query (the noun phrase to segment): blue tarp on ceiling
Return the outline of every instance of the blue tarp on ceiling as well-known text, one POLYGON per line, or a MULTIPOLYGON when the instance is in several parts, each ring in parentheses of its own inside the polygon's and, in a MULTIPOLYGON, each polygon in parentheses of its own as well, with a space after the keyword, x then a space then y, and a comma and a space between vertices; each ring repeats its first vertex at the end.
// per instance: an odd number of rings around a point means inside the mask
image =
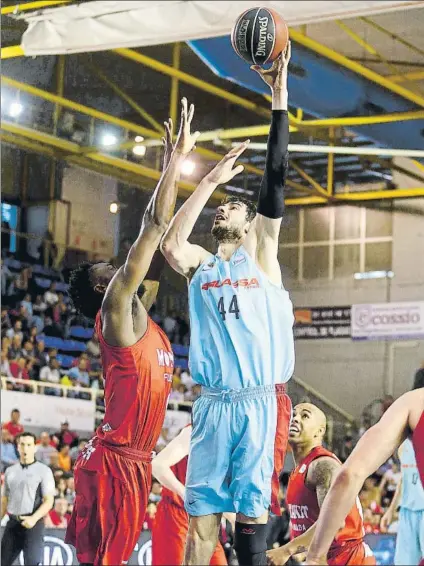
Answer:
MULTIPOLYGON (((420 109, 417 105, 403 98, 335 63, 297 44, 292 44, 291 71, 289 77, 289 102, 291 106, 301 108, 306 112, 318 117, 368 116, 372 115, 401 112, 420 109)), ((269 89, 256 73, 250 70, 249 65, 237 56, 232 47, 229 36, 189 42, 190 47, 218 76, 225 78, 260 94, 269 94, 269 89)), ((350 129, 360 135, 368 138, 378 145, 395 148, 422 149, 424 145, 424 120, 410 121, 362 126, 350 129)))

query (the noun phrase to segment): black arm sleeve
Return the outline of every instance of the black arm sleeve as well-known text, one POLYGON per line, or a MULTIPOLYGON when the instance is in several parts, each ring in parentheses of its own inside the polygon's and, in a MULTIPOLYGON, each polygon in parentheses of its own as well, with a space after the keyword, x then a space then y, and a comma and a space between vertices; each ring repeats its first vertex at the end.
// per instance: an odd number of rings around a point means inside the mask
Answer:
POLYGON ((270 131, 268 140, 265 169, 261 184, 257 212, 268 218, 277 219, 283 217, 284 207, 284 188, 287 174, 288 164, 289 125, 288 114, 286 110, 273 110, 270 131))

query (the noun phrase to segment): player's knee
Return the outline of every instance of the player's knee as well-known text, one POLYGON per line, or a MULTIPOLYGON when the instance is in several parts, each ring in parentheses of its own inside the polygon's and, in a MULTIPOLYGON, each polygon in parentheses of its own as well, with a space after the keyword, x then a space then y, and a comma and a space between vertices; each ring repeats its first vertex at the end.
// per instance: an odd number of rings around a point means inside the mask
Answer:
POLYGON ((263 566, 267 564, 266 556, 267 544, 267 524, 249 524, 236 522, 235 528, 234 549, 235 549, 240 566, 263 566))
POLYGON ((189 533, 191 537, 203 543, 212 541, 218 538, 218 526, 216 521, 213 516, 203 516, 201 517, 190 517, 189 528, 189 533))

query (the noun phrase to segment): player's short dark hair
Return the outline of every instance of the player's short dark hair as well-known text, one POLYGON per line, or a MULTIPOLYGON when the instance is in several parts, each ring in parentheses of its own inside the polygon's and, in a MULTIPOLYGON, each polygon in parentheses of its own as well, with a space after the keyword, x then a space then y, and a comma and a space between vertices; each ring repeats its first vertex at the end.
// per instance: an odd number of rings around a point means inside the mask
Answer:
POLYGON ((415 375, 412 390, 415 390, 420 388, 424 388, 424 367, 418 370, 415 375))
POLYGON ((76 310, 89 319, 95 319, 96 316, 101 307, 103 295, 95 291, 91 281, 90 270, 93 264, 89 262, 84 262, 71 272, 69 284, 69 294, 76 310))
POLYGON ((255 217, 257 213, 257 207, 255 203, 250 200, 243 197, 237 196, 228 196, 223 199, 222 204, 233 203, 240 203, 246 206, 247 211, 246 214, 246 218, 248 222, 252 222, 255 217))
POLYGON ((33 438, 34 442, 34 444, 36 444, 37 438, 33 433, 29 432, 23 432, 16 436, 16 441, 18 444, 21 438, 29 437, 33 438))

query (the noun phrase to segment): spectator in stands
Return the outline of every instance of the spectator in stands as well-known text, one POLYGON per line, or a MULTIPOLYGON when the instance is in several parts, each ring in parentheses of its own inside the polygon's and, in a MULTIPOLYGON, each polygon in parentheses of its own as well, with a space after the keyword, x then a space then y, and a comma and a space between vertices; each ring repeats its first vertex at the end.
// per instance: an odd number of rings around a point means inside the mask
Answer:
POLYGON ((28 340, 26 340, 21 351, 21 356, 25 358, 27 360, 31 360, 35 361, 35 351, 34 346, 32 342, 28 340))
POLYGON ((37 295, 34 303, 32 307, 33 307, 33 313, 34 315, 38 315, 40 317, 44 314, 47 308, 47 304, 46 303, 41 295, 37 295))
POLYGON ((347 459, 353 450, 354 446, 353 439, 351 435, 346 435, 341 449, 340 452, 339 457, 342 463, 344 463, 347 459))
POLYGON ((85 447, 87 443, 87 439, 81 439, 78 444, 78 445, 71 448, 70 453, 71 459, 73 464, 75 463, 79 455, 85 447))
POLYGON ((54 267, 58 256, 58 249, 54 241, 54 237, 50 231, 46 231, 42 241, 38 249, 39 261, 47 267, 54 267))
POLYGON ((32 268, 27 266, 23 268, 19 275, 15 279, 14 283, 16 298, 20 300, 27 294, 29 290, 30 280, 32 277, 32 268))
POLYGON ((17 358, 17 357, 21 355, 22 347, 22 338, 21 334, 15 334, 12 338, 11 340, 11 344, 8 351, 8 356, 10 360, 13 360, 17 358))
POLYGON ((149 496, 149 502, 151 502, 156 503, 160 501, 162 488, 160 483, 156 481, 152 482, 151 492, 149 496))
POLYGON ((9 432, 13 439, 18 435, 24 432, 24 428, 20 422, 20 413, 19 409, 13 409, 11 412, 11 420, 4 424, 2 428, 7 430, 9 432))
MULTIPOLYGON (((53 383, 55 384, 59 384, 61 380, 61 375, 59 370, 60 366, 59 360, 55 357, 51 357, 47 365, 40 369, 40 381, 53 383)), ((60 396, 60 389, 52 388, 45 388, 45 394, 49 395, 53 395, 60 396)))
POLYGON ((11 339, 6 336, 3 336, 2 339, 2 352, 7 354, 11 345, 11 339))
POLYGON ((384 499, 384 503, 387 507, 393 498, 394 494, 399 483, 401 479, 401 471, 398 462, 393 461, 391 466, 384 474, 380 483, 379 487, 380 493, 385 495, 384 499))
POLYGON ((64 331, 63 327, 59 324, 54 322, 51 317, 46 316, 45 319, 45 323, 43 331, 44 334, 49 337, 64 338, 64 331))
POLYGON ((169 399, 176 402, 183 402, 185 398, 186 388, 184 384, 180 383, 175 389, 173 388, 170 394, 169 399))
POLYGON ((78 445, 78 436, 75 432, 70 430, 68 421, 64 421, 61 425, 61 430, 55 433, 59 443, 60 448, 63 444, 67 444, 72 447, 78 445))
POLYGON ((191 401, 193 402, 200 396, 201 392, 201 387, 199 384, 195 384, 192 388, 190 393, 189 396, 186 397, 186 399, 191 401))
POLYGON ((64 477, 64 473, 56 482, 56 497, 63 498, 65 498, 67 484, 66 482, 66 478, 64 477))
MULTIPOLYGON (((27 367, 27 360, 23 357, 19 357, 10 362, 10 369, 13 378, 23 380, 30 380, 30 376, 27 367)), ((19 390, 24 390, 23 384, 14 386, 19 390)))
MULTIPOLYGON (((89 374, 87 370, 87 360, 84 358, 80 358, 79 361, 78 366, 70 369, 68 373, 69 377, 73 380, 74 385, 86 388, 90 388, 90 378, 89 374)), ((79 394, 75 393, 75 395, 84 396, 84 394, 79 394)))
POLYGON ((59 465, 59 454, 56 450, 56 452, 52 452, 50 456, 50 464, 49 466, 53 473, 55 478, 59 478, 63 475, 63 471, 59 465))
POLYGON ((39 369, 47 365, 49 360, 49 356, 45 350, 45 344, 43 340, 39 340, 36 345, 35 354, 35 364, 38 368, 39 369))
POLYGON ((61 469, 65 472, 69 472, 70 471, 72 467, 72 463, 70 455, 70 448, 69 444, 64 444, 60 447, 59 451, 58 464, 61 469))
POLYGON ((1 297, 5 297, 10 295, 12 290, 11 288, 11 284, 14 280, 14 277, 8 266, 4 264, 3 259, 1 259, 1 297))
MULTIPOLYGON (((39 333, 36 325, 32 325, 29 330, 28 334, 26 336, 26 340, 32 343, 32 344, 35 350, 37 343, 37 337, 39 333)), ((35 356, 35 351, 34 354, 35 356)))
POLYGON ((181 344, 188 345, 189 337, 189 326, 187 318, 187 315, 178 315, 176 318, 177 325, 178 331, 178 342, 181 344))
POLYGON ((99 360, 101 352, 100 351, 100 347, 97 339, 93 334, 93 336, 87 343, 87 353, 92 357, 99 360))
MULTIPOLYGON (((9 315, 9 310, 6 306, 2 306, 1 311, 1 327, 2 337, 12 326, 11 321, 9 315)), ((3 286, 2 288, 2 294, 3 292, 3 286)))
POLYGON ((10 364, 8 358, 7 353, 2 351, 1 354, 1 362, 0 371, 2 376, 11 377, 13 377, 10 368, 10 364))
POLYGON ((32 318, 33 314, 33 306, 31 298, 31 296, 29 293, 25 294, 23 299, 20 304, 21 308, 23 306, 30 317, 32 318))
POLYGON ((75 487, 74 477, 71 472, 63 476, 66 482, 65 497, 67 500, 69 504, 73 505, 75 501, 76 496, 75 487))
POLYGON ((81 361, 85 362, 86 369, 89 373, 90 369, 90 360, 88 355, 86 352, 82 352, 79 357, 73 360, 72 365, 72 367, 79 367, 81 361))
POLYGON ((188 370, 182 372, 180 377, 181 381, 185 386, 188 392, 190 392, 195 384, 195 382, 192 377, 189 371, 188 370))
POLYGON ((70 518, 70 514, 68 512, 68 501, 64 498, 60 497, 55 499, 54 507, 44 518, 45 527, 55 529, 55 528, 66 529, 70 518))
POLYGON ((10 338, 12 341, 15 336, 19 336, 22 342, 23 338, 22 321, 18 319, 19 320, 16 320, 13 326, 14 327, 10 329, 6 332, 6 336, 10 338))
POLYGON ((52 442, 50 436, 47 432, 42 432, 40 436, 40 442, 37 446, 35 456, 36 460, 43 463, 48 466, 50 465, 51 461, 51 454, 58 453, 52 442))
POLYGON ((45 292, 44 297, 44 302, 46 303, 47 307, 52 307, 57 303, 58 303, 59 299, 58 295, 56 291, 56 282, 52 281, 50 285, 48 290, 45 292))
POLYGON ((155 503, 150 502, 147 507, 145 518, 143 524, 143 530, 147 530, 151 531, 153 526, 153 524, 155 517, 157 508, 155 504, 155 503))
POLYGON ((10 466, 18 462, 18 458, 13 441, 13 437, 7 429, 3 428, 2 430, 1 453, 1 472, 3 472, 10 466))
POLYGON ((174 341, 177 328, 177 323, 174 312, 171 313, 164 318, 163 324, 163 328, 169 339, 172 343, 174 341))

